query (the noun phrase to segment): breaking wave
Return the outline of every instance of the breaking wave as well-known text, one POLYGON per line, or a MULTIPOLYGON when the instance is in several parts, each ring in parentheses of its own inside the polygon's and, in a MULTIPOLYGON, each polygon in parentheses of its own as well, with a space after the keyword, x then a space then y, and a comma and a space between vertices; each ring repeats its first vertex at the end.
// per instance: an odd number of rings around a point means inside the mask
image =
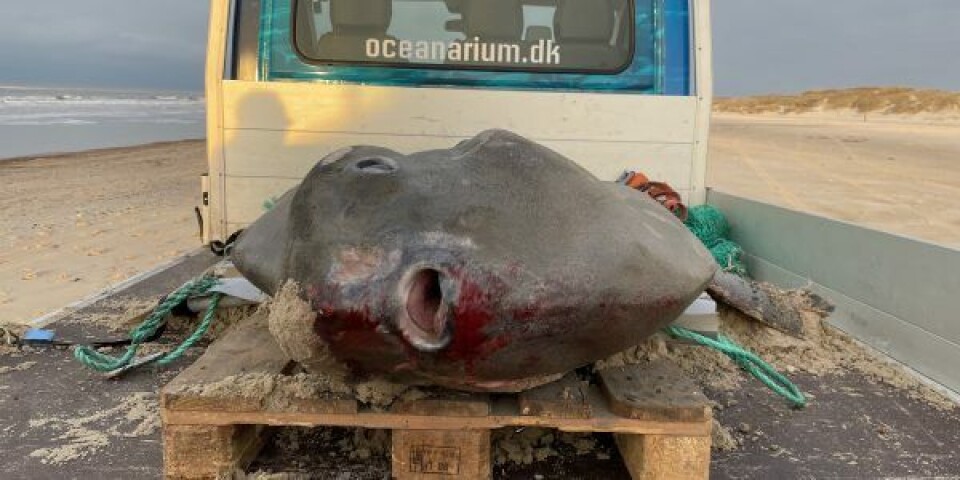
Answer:
POLYGON ((63 125, 84 125, 128 122, 166 124, 192 124, 203 122, 204 100, 201 96, 193 94, 173 94, 149 92, 38 89, 0 87, 0 125, 14 126, 63 125))
POLYGON ((10 87, 0 86, 0 159, 31 155, 141 144, 153 142, 205 138, 205 103, 202 95, 186 92, 142 92, 77 89, 10 87))

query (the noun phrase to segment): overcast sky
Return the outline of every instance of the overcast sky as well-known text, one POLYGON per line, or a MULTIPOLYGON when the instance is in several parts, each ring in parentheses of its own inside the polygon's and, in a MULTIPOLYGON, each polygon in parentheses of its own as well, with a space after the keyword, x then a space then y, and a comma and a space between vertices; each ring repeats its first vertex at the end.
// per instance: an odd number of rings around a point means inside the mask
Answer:
POLYGON ((60 86, 95 86, 155 89, 198 90, 202 88, 207 22, 208 0, 0 0, 0 84, 60 86))
POLYGON ((901 85, 960 90, 960 0, 714 0, 715 81, 718 95, 736 95, 775 92, 794 92, 817 88, 874 85, 901 85))
MULTIPOLYGON (((960 90, 960 0, 714 0, 715 65, 717 94, 730 95, 799 91, 807 89, 864 85, 905 85, 960 90)), ((201 90, 208 0, 2 0, 0 7, 0 84, 89 86, 201 90)))

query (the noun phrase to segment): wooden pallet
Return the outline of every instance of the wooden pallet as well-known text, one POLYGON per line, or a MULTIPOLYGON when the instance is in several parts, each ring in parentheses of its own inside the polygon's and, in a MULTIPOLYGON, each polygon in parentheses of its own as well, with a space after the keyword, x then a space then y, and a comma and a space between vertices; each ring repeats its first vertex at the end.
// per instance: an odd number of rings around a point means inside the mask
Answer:
POLYGON ((200 388, 232 376, 247 374, 283 375, 292 367, 262 323, 250 322, 238 324, 191 366, 163 388, 161 395, 165 476, 169 479, 222 478, 249 464, 262 445, 261 432, 265 426, 342 426, 392 430, 393 476, 399 479, 485 479, 491 477, 490 430, 505 427, 544 427, 573 432, 612 432, 633 479, 674 478, 690 479, 708 478, 712 413, 700 389, 671 365, 660 363, 611 369, 600 372, 601 386, 582 384, 574 376, 518 395, 488 395, 451 392, 414 401, 395 403, 388 412, 376 412, 345 396, 301 399, 273 390, 247 396, 227 391, 209 393, 200 388))

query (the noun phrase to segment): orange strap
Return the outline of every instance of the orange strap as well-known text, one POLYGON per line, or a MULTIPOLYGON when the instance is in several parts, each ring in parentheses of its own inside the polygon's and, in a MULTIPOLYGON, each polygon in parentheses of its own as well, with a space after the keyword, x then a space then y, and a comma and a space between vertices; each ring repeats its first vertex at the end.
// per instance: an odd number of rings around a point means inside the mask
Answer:
POLYGON ((647 194, 669 210, 682 221, 686 221, 688 213, 688 209, 682 202, 682 197, 671 187, 667 183, 650 181, 647 176, 639 172, 628 172, 621 181, 623 184, 647 194))
POLYGON ((628 186, 635 189, 639 189, 651 180, 642 173, 638 172, 628 172, 626 179, 622 182, 628 186))

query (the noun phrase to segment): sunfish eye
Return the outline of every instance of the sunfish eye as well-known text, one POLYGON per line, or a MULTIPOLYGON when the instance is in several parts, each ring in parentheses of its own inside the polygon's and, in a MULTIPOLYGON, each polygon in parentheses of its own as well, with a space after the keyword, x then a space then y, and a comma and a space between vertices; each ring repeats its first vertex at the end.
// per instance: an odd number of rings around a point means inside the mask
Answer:
POLYGON ((367 174, 387 174, 397 171, 399 167, 393 159, 377 156, 379 157, 372 157, 364 158, 355 162, 351 167, 353 170, 367 174))

